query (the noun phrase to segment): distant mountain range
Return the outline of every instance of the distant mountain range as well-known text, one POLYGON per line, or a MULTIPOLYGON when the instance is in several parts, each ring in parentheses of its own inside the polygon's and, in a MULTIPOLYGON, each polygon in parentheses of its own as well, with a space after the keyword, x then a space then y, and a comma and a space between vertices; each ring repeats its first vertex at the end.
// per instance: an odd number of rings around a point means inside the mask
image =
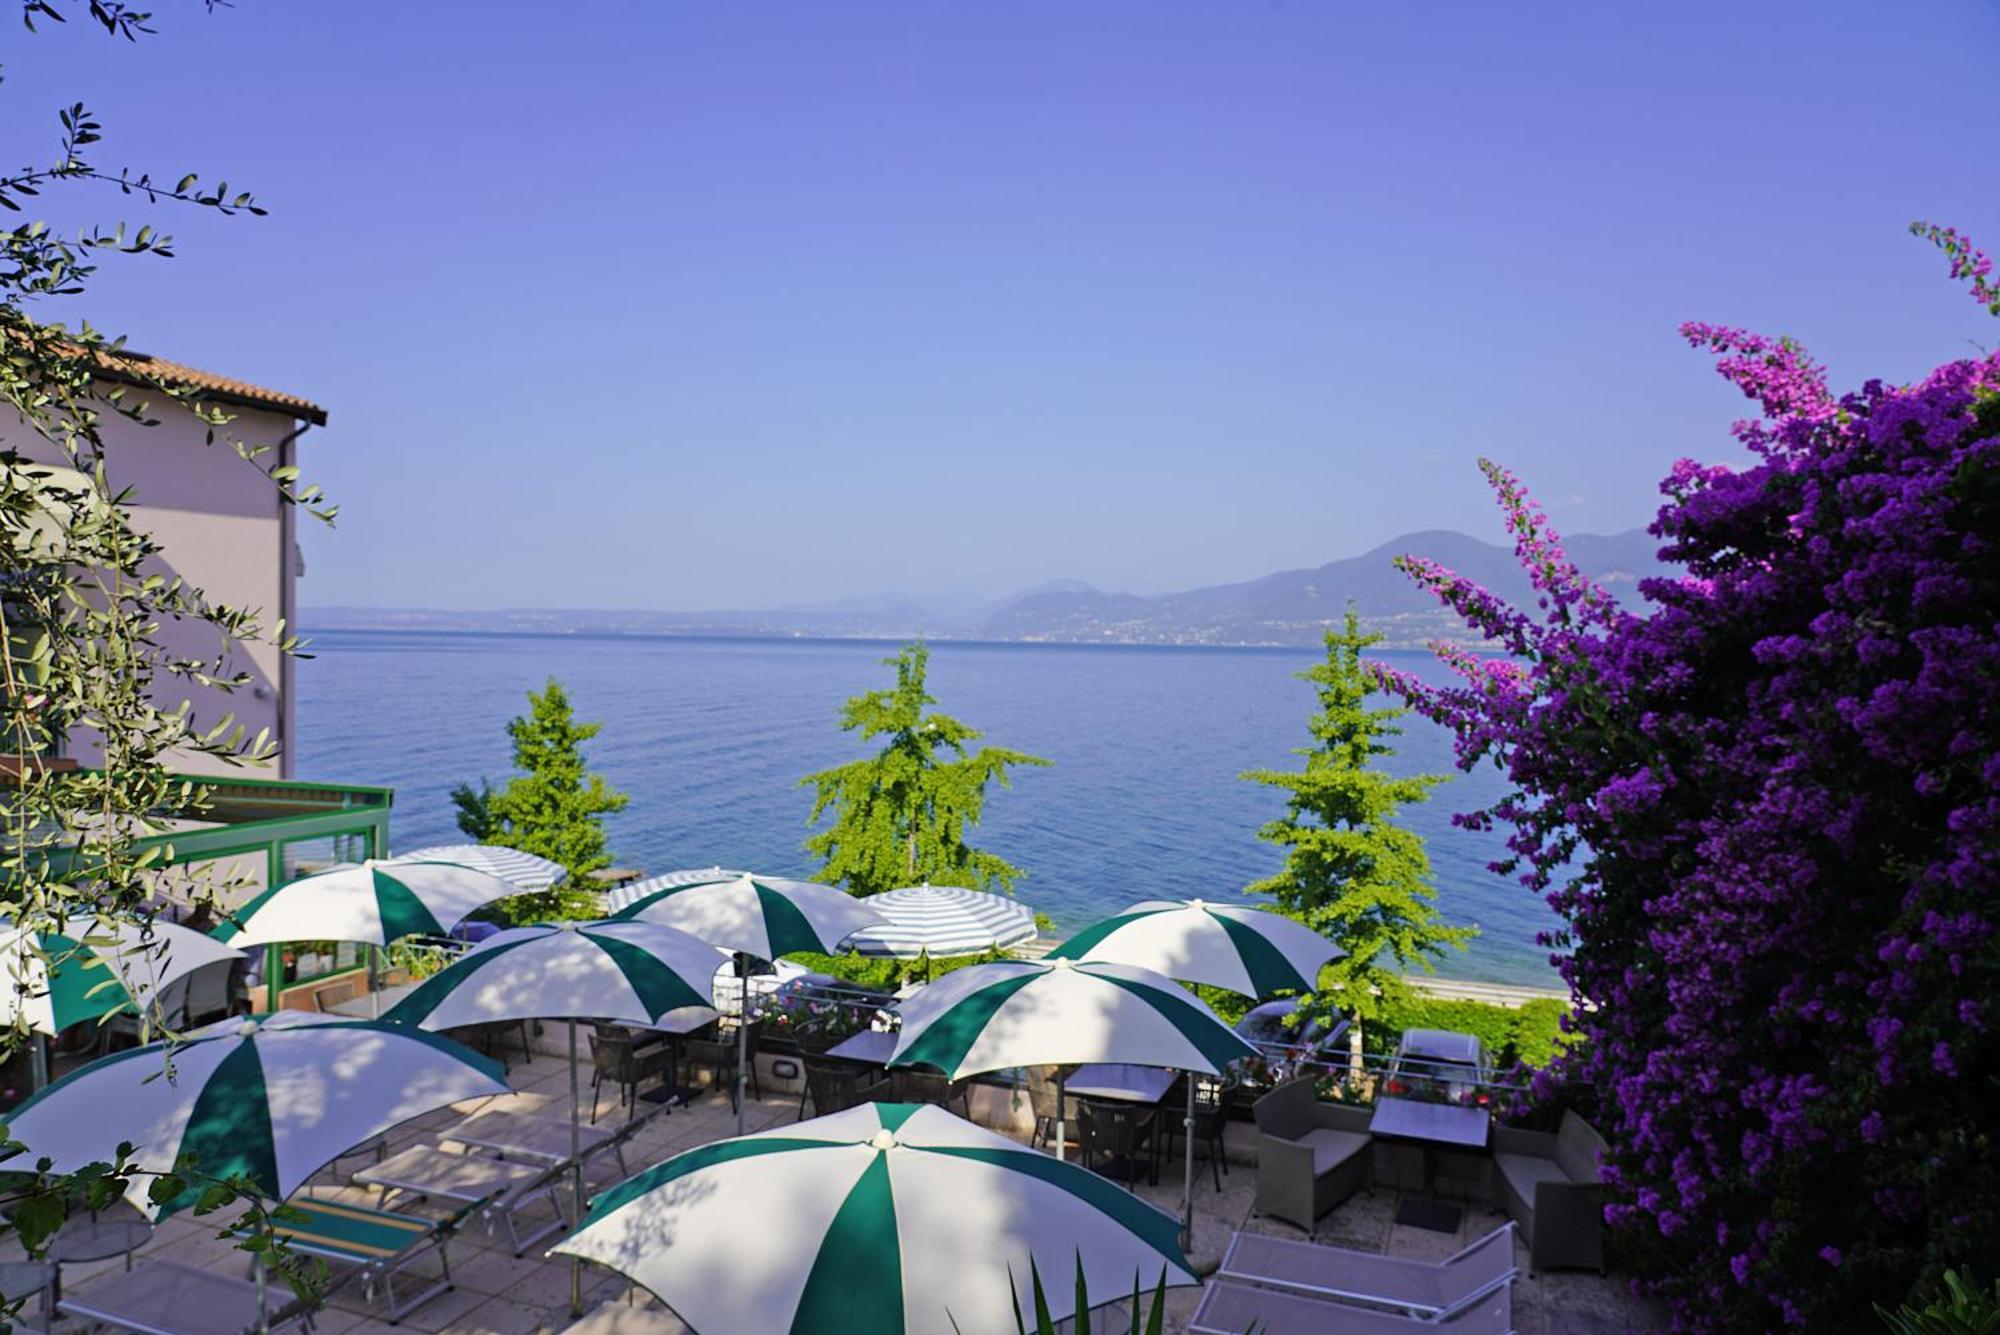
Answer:
MULTIPOLYGON (((1351 599, 1370 628, 1386 634, 1389 647, 1417 647, 1432 639, 1474 640, 1468 631, 1391 564, 1404 553, 1434 559, 1517 604, 1532 603, 1531 589, 1511 550, 1452 531, 1436 530, 1407 534, 1362 555, 1308 569, 1277 572, 1255 580, 1152 596, 1103 592, 1078 580, 1058 580, 995 601, 889 594, 791 608, 688 613, 640 610, 522 609, 479 611, 345 607, 308 608, 301 617, 306 630, 379 629, 575 634, 731 635, 793 637, 964 639, 1080 643, 1231 645, 1296 645, 1316 643, 1326 625, 1339 620, 1351 599)), ((1637 581, 1663 571, 1654 554, 1658 542, 1640 529, 1612 535, 1582 535, 1566 539, 1565 548, 1581 569, 1625 601, 1636 602, 1637 581)))

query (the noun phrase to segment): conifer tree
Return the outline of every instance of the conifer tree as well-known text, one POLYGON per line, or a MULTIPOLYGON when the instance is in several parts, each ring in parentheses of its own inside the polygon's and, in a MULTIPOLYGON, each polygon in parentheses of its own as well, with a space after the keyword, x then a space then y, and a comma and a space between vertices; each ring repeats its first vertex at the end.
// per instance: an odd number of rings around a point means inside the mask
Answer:
MULTIPOLYGON (((612 864, 602 817, 624 809, 630 799, 588 769, 581 745, 601 732, 602 724, 577 722, 569 696, 559 682, 551 677, 542 692, 529 691, 530 712, 507 723, 517 773, 498 792, 472 794, 486 821, 485 841, 548 858, 562 865, 568 873, 564 890, 515 897, 501 915, 523 921, 544 917, 590 915, 595 903, 587 894, 589 873, 612 864)), ((470 813, 456 792, 463 829, 470 813)))
POLYGON ((805 848, 823 859, 822 877, 861 896, 920 883, 1009 891, 1025 872, 996 855, 966 843, 967 826, 979 824, 989 782, 1009 787, 1009 766, 1053 763, 1019 751, 987 746, 969 754, 966 746, 983 734, 952 717, 924 710, 937 702, 925 689, 929 648, 916 642, 883 663, 896 668, 896 687, 851 698, 841 713, 842 730, 859 732, 864 740, 887 738, 878 754, 805 777, 800 784, 816 787, 810 822, 832 810, 833 823, 807 839, 805 848))
POLYGON ((1421 837, 1394 822, 1400 807, 1426 800, 1443 775, 1390 776, 1375 763, 1394 753, 1395 720, 1409 712, 1401 707, 1370 708, 1366 700, 1373 683, 1362 652, 1383 637, 1361 632, 1358 615, 1350 605, 1342 629, 1325 631, 1326 660, 1297 675, 1315 685, 1321 708, 1308 725, 1315 744, 1295 751, 1306 760, 1303 772, 1258 770, 1240 776, 1287 792, 1287 814, 1261 827, 1258 837, 1286 849, 1286 864, 1277 874, 1246 887, 1246 893, 1271 895, 1281 911, 1333 940, 1347 953, 1322 972, 1320 1004, 1345 1010, 1352 1021, 1350 1040, 1354 1069, 1359 1073, 1364 1027, 1410 996, 1405 974, 1414 966, 1430 972, 1432 959, 1450 947, 1462 948, 1475 929, 1448 925, 1438 915, 1430 865, 1421 837))

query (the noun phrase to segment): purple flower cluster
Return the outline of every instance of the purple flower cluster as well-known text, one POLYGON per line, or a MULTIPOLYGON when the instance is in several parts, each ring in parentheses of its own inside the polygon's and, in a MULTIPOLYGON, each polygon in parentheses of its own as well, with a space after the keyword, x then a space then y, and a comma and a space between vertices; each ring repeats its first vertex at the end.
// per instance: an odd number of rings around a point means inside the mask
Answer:
MULTIPOLYGON (((1610 1221, 1636 1238, 1651 1284, 1670 1299, 1681 1330, 1842 1329, 1955 1264, 1989 1268, 2000 1245, 2000 1045, 1989 1015, 2000 985, 2000 354, 1947 364, 1907 388, 1872 382, 1838 399, 1797 344, 1693 324, 1683 330, 1764 413, 1735 431, 1755 456, 1746 468, 1677 465, 1652 530, 1682 574, 1645 583, 1646 613, 1623 611, 1578 573, 1514 477, 1485 462, 1541 606, 1524 614, 1438 566, 1411 561, 1404 568, 1509 652, 1498 661, 1450 651, 1460 681, 1442 689, 1384 669, 1384 684, 1454 731, 1462 765, 1497 759, 1512 779, 1508 797, 1464 821, 1510 826, 1508 872, 1545 895, 1565 920, 1557 961, 1580 999, 1582 1037, 1547 1080, 1591 1087, 1609 1145, 1610 1221)), ((1983 303, 2000 300, 1988 262, 1955 232, 1927 229, 1983 303)))

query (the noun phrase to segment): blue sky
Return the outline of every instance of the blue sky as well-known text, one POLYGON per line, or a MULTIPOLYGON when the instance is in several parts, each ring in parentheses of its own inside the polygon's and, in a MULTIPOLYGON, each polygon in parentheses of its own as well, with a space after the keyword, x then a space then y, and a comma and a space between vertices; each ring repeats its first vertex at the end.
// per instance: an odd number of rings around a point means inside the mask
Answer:
POLYGON ((1837 380, 1910 377, 1999 333, 1902 227, 1917 216, 1958 224, 2000 251, 2000 175, 1981 162, 1980 127, 2000 123, 2000 5, 1958 0, 1915 8, 1867 3, 1333 5, 1310 3, 409 4, 375 0, 242 0, 226 11, 161 0, 158 36, 127 47, 83 29, 4 38, 0 120, 14 161, 35 157, 57 104, 83 99, 106 121, 105 162, 223 174, 271 206, 261 222, 169 217, 181 256, 107 271, 86 312, 139 347, 317 397, 333 420, 308 438, 307 470, 344 505, 338 529, 308 536, 304 604, 704 608, 804 602, 886 590, 1000 592, 1062 575, 1144 593, 1316 564, 1425 526, 1498 536, 1473 460, 1490 453, 1520 470, 1569 532, 1643 524, 1675 456, 1728 459, 1739 401, 1672 332, 1689 317, 1799 335, 1837 380))

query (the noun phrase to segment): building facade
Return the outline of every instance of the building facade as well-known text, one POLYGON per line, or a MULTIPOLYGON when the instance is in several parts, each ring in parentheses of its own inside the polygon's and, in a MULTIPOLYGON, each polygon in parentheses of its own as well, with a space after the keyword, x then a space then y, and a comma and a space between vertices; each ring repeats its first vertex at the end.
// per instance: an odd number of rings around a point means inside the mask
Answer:
MULTIPOLYGON (((212 444, 208 425, 180 401, 127 386, 125 402, 146 401, 156 425, 149 426, 106 412, 101 423, 108 479, 114 488, 131 488, 133 523, 161 544, 161 571, 179 577, 214 603, 249 609, 268 637, 281 618, 288 628, 296 624, 296 583, 303 570, 296 534, 297 507, 285 503, 264 469, 276 465, 298 465, 301 438, 327 421, 326 410, 306 399, 140 353, 120 355, 135 374, 157 376, 232 417, 212 444), (231 440, 271 449, 256 463, 243 457, 231 440)), ((189 698, 197 725, 207 726, 232 713, 250 736, 264 729, 279 747, 271 777, 293 778, 294 660, 267 641, 236 646, 231 667, 250 676, 249 684, 227 693, 172 682, 162 684, 189 698)), ((0 448, 37 463, 62 464, 61 450, 16 422, 0 419, 0 448)), ((212 626, 171 622, 161 627, 162 642, 172 653, 212 658, 219 649, 212 626)), ((172 768, 192 774, 243 774, 222 761, 191 754, 167 757, 172 768)), ((73 738, 69 753, 86 767, 97 760, 89 738, 73 738)))

